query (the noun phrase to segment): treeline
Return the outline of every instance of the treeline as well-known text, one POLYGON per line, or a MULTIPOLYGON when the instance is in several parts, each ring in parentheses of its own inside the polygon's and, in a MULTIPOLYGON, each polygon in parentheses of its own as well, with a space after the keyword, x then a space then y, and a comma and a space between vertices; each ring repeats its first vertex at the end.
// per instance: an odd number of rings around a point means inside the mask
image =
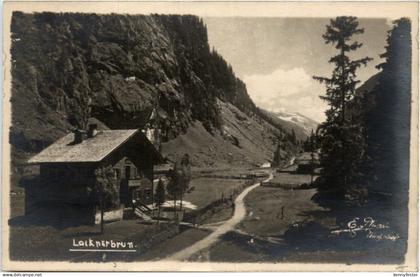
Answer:
POLYGON ((48 12, 28 14, 14 11, 11 26, 12 50, 12 115, 11 144, 18 149, 28 152, 36 152, 52 142, 74 127, 85 128, 89 117, 95 117, 111 128, 143 128, 151 111, 158 106, 165 116, 169 130, 169 140, 186 131, 192 121, 200 120, 209 132, 221 126, 221 114, 216 102, 217 97, 234 105, 249 115, 257 109, 246 91, 245 84, 236 77, 230 65, 214 50, 209 48, 206 25, 200 17, 189 15, 127 15, 111 14, 103 15, 80 13, 54 13, 48 12), (35 131, 31 126, 39 126, 35 131))
POLYGON ((218 52, 214 49, 210 50, 208 42, 207 29, 202 19, 195 16, 155 15, 154 18, 163 25, 174 46, 174 51, 179 63, 179 72, 183 87, 186 96, 187 106, 191 106, 193 118, 201 120, 206 128, 210 131, 212 126, 219 127, 221 125, 219 112, 215 104, 217 97, 224 101, 232 103, 242 111, 249 114, 255 111, 256 107, 247 92, 245 84, 238 78, 235 75, 232 68, 218 52))
POLYGON ((355 60, 351 59, 349 54, 363 46, 360 42, 352 41, 353 36, 364 32, 355 17, 338 17, 330 22, 323 37, 326 43, 335 46, 339 53, 328 61, 335 66, 331 77, 313 77, 326 85, 326 95, 321 97, 329 104, 329 108, 326 112, 327 119, 318 129, 321 152, 320 161, 322 168, 321 177, 318 181, 319 191, 339 198, 356 199, 365 195, 361 191, 377 192, 389 196, 389 199, 401 198, 407 199, 409 168, 411 72, 411 50, 410 21, 406 19, 397 20, 388 34, 386 52, 380 56, 386 60, 377 67, 382 70, 379 74, 376 86, 371 90, 357 90, 357 69, 367 64, 372 58, 366 57, 355 60))
POLYGON ((303 151, 308 152, 313 152, 320 148, 321 144, 320 138, 319 138, 314 130, 312 130, 311 133, 306 140, 302 141, 301 142, 303 151))

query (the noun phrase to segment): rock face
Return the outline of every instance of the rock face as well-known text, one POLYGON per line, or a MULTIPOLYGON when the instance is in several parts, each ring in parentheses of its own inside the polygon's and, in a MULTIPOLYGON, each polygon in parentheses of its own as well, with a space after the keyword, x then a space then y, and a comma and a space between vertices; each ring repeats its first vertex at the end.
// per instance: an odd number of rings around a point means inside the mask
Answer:
POLYGON ((13 15, 11 28, 12 34, 12 124, 10 141, 15 152, 33 153, 39 151, 75 127, 85 128, 89 117, 95 117, 113 129, 138 128, 144 125, 153 108, 158 108, 164 116, 165 139, 169 141, 186 132, 193 122, 199 121, 210 134, 223 131, 223 120, 218 100, 234 106, 246 116, 257 116, 258 110, 248 95, 244 83, 235 76, 232 69, 218 53, 209 49, 206 28, 201 19, 195 16, 132 15, 105 15, 66 13, 62 14, 48 13, 26 14, 17 11, 13 15))

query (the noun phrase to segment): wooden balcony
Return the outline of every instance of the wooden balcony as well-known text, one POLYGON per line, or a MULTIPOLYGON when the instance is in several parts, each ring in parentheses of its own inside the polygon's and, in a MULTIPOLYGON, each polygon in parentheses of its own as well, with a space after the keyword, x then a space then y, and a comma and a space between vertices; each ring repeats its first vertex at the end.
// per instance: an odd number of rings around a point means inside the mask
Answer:
POLYGON ((139 179, 131 179, 127 180, 128 184, 128 187, 140 187, 142 185, 142 181, 139 177, 139 179))

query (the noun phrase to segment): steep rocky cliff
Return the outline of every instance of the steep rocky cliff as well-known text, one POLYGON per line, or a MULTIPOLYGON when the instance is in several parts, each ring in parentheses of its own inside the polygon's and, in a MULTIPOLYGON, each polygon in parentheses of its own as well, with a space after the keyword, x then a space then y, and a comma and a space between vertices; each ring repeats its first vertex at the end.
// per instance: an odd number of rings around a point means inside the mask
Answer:
MULTIPOLYGON (((111 128, 138 128, 143 126, 154 107, 164 115, 165 140, 170 141, 187 132, 194 122, 199 121, 207 132, 212 135, 216 132, 223 134, 223 118, 218 101, 234 106, 245 116, 258 117, 258 110, 248 95, 244 83, 236 77, 230 65, 215 51, 209 49, 206 28, 201 19, 195 16, 133 15, 60 14, 44 13, 26 14, 17 11, 13 15, 11 28, 12 34, 12 124, 10 141, 15 152, 32 153, 37 152, 64 134, 76 127, 85 128, 89 117, 95 117, 111 128)), ((273 142, 281 130, 272 127, 273 142)))

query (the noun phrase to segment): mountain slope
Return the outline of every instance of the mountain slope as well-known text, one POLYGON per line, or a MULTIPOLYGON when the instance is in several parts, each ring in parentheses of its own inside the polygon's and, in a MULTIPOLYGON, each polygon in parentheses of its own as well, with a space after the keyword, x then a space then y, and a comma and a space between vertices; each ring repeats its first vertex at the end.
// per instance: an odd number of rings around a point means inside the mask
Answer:
POLYGON ((301 140, 305 140, 311 134, 311 130, 315 131, 319 123, 302 115, 298 113, 272 112, 263 109, 259 109, 260 114, 263 118, 279 128, 283 129, 285 132, 290 133, 293 131, 295 134, 297 139, 301 140))
POLYGON ((168 142, 163 145, 163 154, 167 156, 170 160, 175 160, 187 152, 189 153, 194 166, 205 167, 220 167, 224 168, 229 167, 258 166, 266 162, 271 162, 280 132, 277 128, 255 116, 248 116, 230 103, 218 100, 218 105, 220 109, 223 121, 221 131, 212 135, 205 130, 201 122, 194 122, 187 132, 168 142))
MULTIPOLYGON (((38 152, 57 139, 75 128, 85 128, 89 117, 95 117, 113 129, 142 128, 153 108, 159 108, 165 119, 160 127, 164 132, 164 138, 172 151, 176 152, 176 141, 182 144, 180 136, 190 134, 193 127, 203 137, 221 137, 246 155, 252 147, 238 148, 236 138, 247 125, 232 123, 228 110, 236 110, 240 117, 254 120, 254 129, 267 125, 269 130, 265 135, 272 138, 279 136, 281 130, 263 119, 247 93, 245 84, 236 77, 228 63, 215 51, 211 51, 207 39, 207 30, 201 19, 195 16, 137 15, 116 15, 36 13, 30 14, 15 12, 12 19, 12 125, 10 139, 14 155, 20 158, 38 152), (230 129, 237 135, 228 135, 230 129)), ((254 145, 263 145, 265 155, 258 154, 257 160, 269 158, 273 139, 265 140, 261 133, 250 138, 248 133, 242 137, 249 137, 248 141, 255 140, 254 145)), ((198 140, 197 144, 206 148, 205 143, 198 140)))
POLYGON ((315 132, 317 127, 319 123, 305 116, 298 113, 276 112, 275 114, 278 118, 286 123, 287 122, 293 125, 289 128, 298 128, 302 129, 304 133, 308 136, 310 135, 312 130, 315 132))

